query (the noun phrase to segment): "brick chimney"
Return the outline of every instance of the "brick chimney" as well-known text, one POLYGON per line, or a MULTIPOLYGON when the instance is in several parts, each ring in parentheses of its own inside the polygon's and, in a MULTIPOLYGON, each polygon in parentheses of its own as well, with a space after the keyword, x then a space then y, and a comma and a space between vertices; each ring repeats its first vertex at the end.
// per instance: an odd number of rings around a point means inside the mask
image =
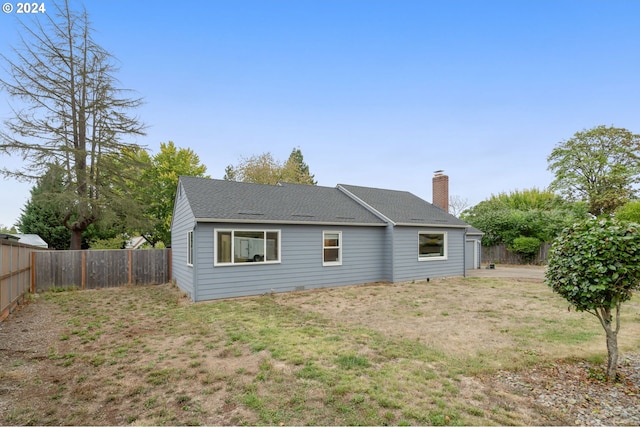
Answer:
POLYGON ((432 203, 447 212, 449 211, 449 177, 446 175, 444 175, 442 169, 434 172, 434 176, 432 180, 432 190, 433 194, 432 199, 432 203))

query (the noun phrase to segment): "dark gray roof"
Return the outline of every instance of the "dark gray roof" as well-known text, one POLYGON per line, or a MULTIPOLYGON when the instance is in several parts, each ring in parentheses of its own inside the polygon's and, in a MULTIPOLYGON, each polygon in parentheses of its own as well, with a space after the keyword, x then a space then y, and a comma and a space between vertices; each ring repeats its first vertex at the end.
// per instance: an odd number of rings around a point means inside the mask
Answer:
POLYGON ((469 226, 468 230, 467 228, 467 234, 470 235, 484 235, 484 233, 480 230, 472 226, 469 226))
POLYGON ((359 224, 364 225, 385 225, 385 222, 336 188, 297 184, 268 185, 192 177, 180 177, 180 182, 195 216, 198 221, 285 223, 359 224))
POLYGON ((389 221, 399 225, 458 227, 471 227, 467 223, 446 212, 440 208, 406 191, 389 190, 340 184, 336 188, 308 185, 285 183, 274 185, 257 184, 195 177, 180 177, 180 182, 196 219, 200 221, 219 222, 306 223, 374 225, 384 225, 389 221))
POLYGON ((450 227, 470 227, 467 223, 448 213, 442 209, 408 192, 373 188, 339 184, 338 187, 344 189, 380 213, 393 222, 398 225, 424 225, 450 227))

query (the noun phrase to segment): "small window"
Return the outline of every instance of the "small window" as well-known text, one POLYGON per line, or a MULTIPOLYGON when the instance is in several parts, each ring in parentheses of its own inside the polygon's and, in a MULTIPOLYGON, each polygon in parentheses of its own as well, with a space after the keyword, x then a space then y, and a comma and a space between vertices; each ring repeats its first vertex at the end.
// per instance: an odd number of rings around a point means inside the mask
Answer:
POLYGON ((447 233, 419 232, 418 259, 421 260, 441 260, 447 258, 447 233))
POLYGON ((280 262, 280 230, 216 230, 215 244, 215 264, 219 265, 224 264, 245 264, 268 263, 280 262))
POLYGON ((342 239, 340 231, 323 231, 323 265, 342 265, 341 248, 342 239))
POLYGON ((188 233, 187 240, 187 264, 189 265, 193 265, 193 255, 194 251, 193 244, 193 231, 189 231, 188 233))

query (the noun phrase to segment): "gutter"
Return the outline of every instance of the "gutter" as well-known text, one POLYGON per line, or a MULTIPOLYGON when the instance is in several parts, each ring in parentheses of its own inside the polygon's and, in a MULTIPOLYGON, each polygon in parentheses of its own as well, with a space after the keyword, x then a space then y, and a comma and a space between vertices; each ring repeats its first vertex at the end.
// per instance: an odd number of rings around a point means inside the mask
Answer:
POLYGON ((369 223, 347 222, 317 221, 298 221, 276 220, 270 220, 242 219, 238 218, 234 219, 223 218, 225 219, 217 218, 195 218, 195 222, 206 223, 227 223, 250 224, 270 224, 293 225, 321 225, 325 226, 329 225, 334 226, 348 226, 371 227, 385 227, 388 225, 384 223, 369 223))
POLYGON ((467 225, 463 225, 445 224, 439 223, 435 224, 431 223, 398 223, 394 225, 401 226, 426 227, 439 228, 450 228, 463 229, 467 229, 468 227, 467 225))

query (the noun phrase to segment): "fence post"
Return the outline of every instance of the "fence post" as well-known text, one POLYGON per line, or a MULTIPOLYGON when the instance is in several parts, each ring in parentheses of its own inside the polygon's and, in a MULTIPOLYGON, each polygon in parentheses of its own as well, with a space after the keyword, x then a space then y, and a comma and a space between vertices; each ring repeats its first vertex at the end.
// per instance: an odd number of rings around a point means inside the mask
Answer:
POLYGON ((133 254, 132 253, 132 249, 129 249, 128 252, 128 285, 132 285, 132 258, 133 254))
POLYGON ((83 250, 81 253, 81 289, 86 289, 86 252, 83 250))
POLYGON ((31 254, 31 282, 30 293, 35 294, 36 292, 36 273, 35 275, 36 270, 35 266, 36 262, 36 251, 32 251, 31 254))
MULTIPOLYGON (((9 297, 8 301, 9 303, 8 310, 9 316, 13 311, 13 297, 12 295, 14 279, 15 275, 12 274, 9 278, 9 288, 8 295, 9 297)), ((9 270, 9 271, 14 273, 14 264, 13 260, 14 256, 13 254, 14 250, 14 246, 12 243, 10 246, 9 270)))
POLYGON ((169 283, 172 279, 172 248, 169 248, 167 253, 168 257, 167 261, 168 267, 168 276, 167 280, 169 283))

